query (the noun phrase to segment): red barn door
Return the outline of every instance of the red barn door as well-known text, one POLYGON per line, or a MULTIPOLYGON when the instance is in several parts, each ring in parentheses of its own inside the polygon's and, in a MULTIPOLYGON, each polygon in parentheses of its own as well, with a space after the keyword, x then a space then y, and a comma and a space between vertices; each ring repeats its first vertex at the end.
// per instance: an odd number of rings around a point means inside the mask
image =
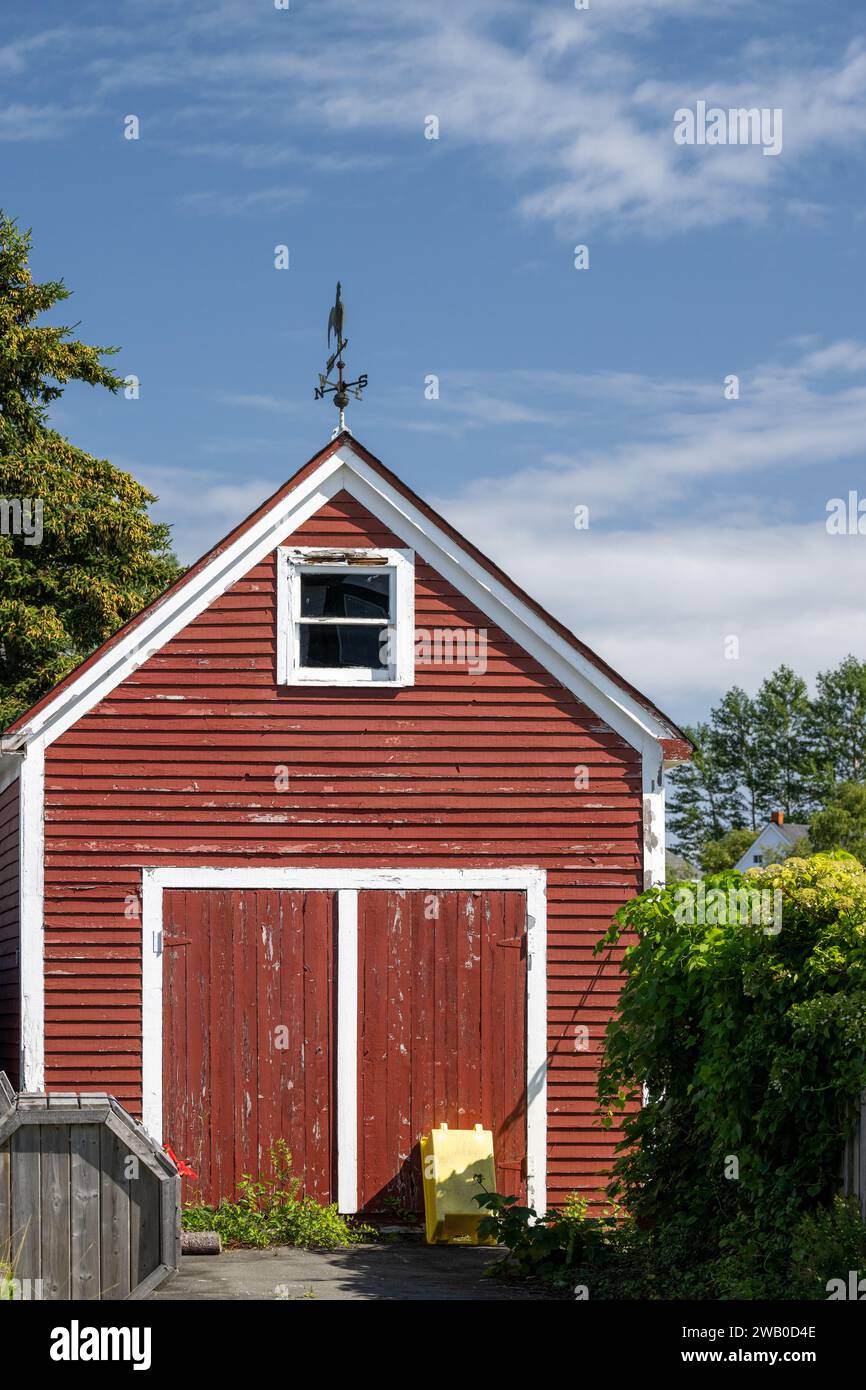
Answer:
POLYGON ((333 989, 334 895, 328 891, 167 889, 164 898, 163 1009, 163 1141, 196 1170, 200 1181, 184 1180, 184 1199, 216 1203, 221 1196, 233 1197, 238 1179, 246 1172, 256 1175, 269 1170, 269 1149, 276 1140, 284 1139, 292 1152, 294 1172, 303 1178, 305 1191, 324 1202, 332 1201, 333 989))
POLYGON ((359 1208, 374 1212, 424 1209, 418 1143, 420 1136, 443 1122, 454 1128, 469 1128, 478 1123, 493 1130, 499 1191, 525 1197, 526 1123, 526 899, 522 891, 364 891, 359 894, 359 1089, 358 1178, 359 1208))

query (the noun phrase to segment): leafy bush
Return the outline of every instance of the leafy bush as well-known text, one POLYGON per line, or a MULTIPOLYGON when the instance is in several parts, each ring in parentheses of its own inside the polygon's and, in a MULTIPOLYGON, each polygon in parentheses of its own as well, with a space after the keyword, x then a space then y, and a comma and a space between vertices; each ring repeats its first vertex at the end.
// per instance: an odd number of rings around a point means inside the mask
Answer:
POLYGON ((736 1228, 727 1233, 727 1250, 720 1252, 714 1236, 701 1232, 689 1215, 658 1228, 642 1229, 633 1218, 623 1218, 613 1209, 601 1217, 588 1217, 586 1200, 573 1196, 562 1210, 538 1219, 533 1209, 519 1205, 517 1198, 487 1192, 476 1199, 488 1212, 480 1224, 480 1235, 492 1237, 509 1249, 504 1261, 490 1270, 523 1279, 539 1279, 554 1289, 599 1300, 827 1299, 834 1279, 848 1291, 851 1271, 857 1280, 866 1278, 866 1234, 856 1201, 837 1196, 831 1204, 803 1214, 792 1234, 778 1232, 768 1241, 765 1233, 736 1228))
POLYGON ((700 847, 700 862, 705 873, 710 874, 721 872, 733 868, 754 842, 758 833, 752 828, 734 827, 717 839, 708 841, 700 847))
POLYGON ((578 1297, 583 1289, 592 1300, 707 1298, 716 1296, 711 1255, 687 1223, 675 1223, 661 1232, 647 1232, 613 1206, 599 1216, 589 1216, 586 1199, 572 1193, 563 1209, 539 1217, 533 1208, 520 1205, 517 1198, 484 1191, 475 1199, 487 1212, 479 1224, 479 1235, 492 1238, 508 1249, 505 1259, 489 1271, 524 1279, 536 1278, 555 1289, 578 1297))
POLYGON ((638 940, 626 948, 623 968, 628 972, 617 1016, 609 1025, 598 1093, 603 1108, 623 1111, 624 1142, 619 1146, 610 1192, 660 1244, 675 1238, 694 1242, 694 1269, 710 1270, 718 1297, 789 1297, 792 1240, 805 1214, 829 1207, 838 1188, 842 1151, 866 1076, 866 871, 852 856, 839 852, 704 880, 704 911, 689 913, 686 886, 650 890, 622 908, 599 950, 633 932, 638 940), (765 892, 774 905, 772 919, 744 920, 737 895, 745 889, 765 892), (643 1082, 648 1088, 648 1102, 637 1109, 643 1082))
POLYGON ((504 1264, 507 1271, 519 1277, 538 1277, 555 1284, 571 1282, 571 1271, 575 1263, 589 1259, 600 1250, 616 1227, 616 1217, 613 1212, 602 1217, 588 1217, 586 1200, 573 1193, 562 1211, 539 1216, 534 1208, 521 1205, 517 1197, 491 1193, 484 1188, 474 1199, 485 1212, 479 1223, 478 1234, 481 1239, 493 1239, 509 1251, 504 1264))
POLYGON ((809 838, 817 850, 845 849, 862 862, 866 862, 866 786, 861 782, 847 781, 835 787, 826 805, 811 817, 809 838))
POLYGON ((863 1226, 857 1201, 837 1196, 832 1205, 804 1214, 794 1232, 791 1248, 791 1297, 827 1300, 829 1281, 841 1279, 847 1283, 849 1272, 854 1271, 858 1278, 866 1277, 866 1230, 863 1226))
POLYGON ((228 1246, 249 1246, 262 1248, 273 1245, 290 1245, 311 1248, 330 1249, 367 1240, 376 1235, 370 1227, 349 1221, 338 1213, 336 1204, 322 1206, 311 1197, 300 1195, 301 1179, 293 1175, 291 1154, 285 1142, 280 1140, 270 1150, 273 1176, 256 1180, 246 1174, 238 1185, 238 1201, 223 1200, 216 1208, 201 1204, 185 1206, 182 1215, 182 1226, 188 1230, 215 1230, 228 1246))

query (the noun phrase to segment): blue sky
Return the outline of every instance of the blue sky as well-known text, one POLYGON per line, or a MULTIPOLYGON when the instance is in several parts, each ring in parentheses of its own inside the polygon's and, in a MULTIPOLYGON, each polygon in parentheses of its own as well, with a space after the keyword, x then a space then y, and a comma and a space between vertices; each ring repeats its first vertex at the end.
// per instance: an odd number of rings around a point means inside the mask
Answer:
POLYGON ((329 439, 335 411, 312 400, 336 278, 344 284, 350 368, 369 372, 367 399, 349 410, 353 432, 622 672, 682 721, 700 717, 731 683, 752 687, 784 659, 809 676, 866 646, 864 535, 827 535, 827 500, 866 489, 866 274, 866 24, 854 5, 834 0, 593 0, 581 11, 570 1, 289 0, 152 0, 142 3, 43 0, 6 19, 0 49, 2 206, 33 230, 35 275, 64 278, 75 293, 64 314, 88 341, 121 345, 117 368, 142 380, 136 402, 71 387, 53 419, 76 443, 134 473, 160 496, 156 514, 174 524, 177 553, 191 561, 329 439), (782 109, 783 149, 774 157, 753 146, 677 146, 673 112, 697 104, 782 109), (289 246, 290 269, 274 270, 274 246, 289 246), (589 270, 574 269, 575 245, 589 246, 589 270), (140 139, 123 139, 126 116, 139 117, 140 139), (724 379, 739 375, 739 400, 725 400, 724 379), (589 529, 574 529, 575 506, 589 506, 589 529), (439 376, 439 400, 424 399, 428 375, 439 376), (439 140, 424 138, 428 115, 439 118, 439 140))

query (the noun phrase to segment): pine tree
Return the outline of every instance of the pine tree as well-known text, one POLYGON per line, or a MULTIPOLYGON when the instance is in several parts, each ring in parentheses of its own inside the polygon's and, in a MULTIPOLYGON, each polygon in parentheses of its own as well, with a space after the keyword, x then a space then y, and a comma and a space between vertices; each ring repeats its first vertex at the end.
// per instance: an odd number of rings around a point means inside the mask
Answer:
POLYGON ((758 753, 757 714, 755 703, 740 687, 732 687, 711 714, 711 726, 721 795, 725 801, 724 830, 743 826, 758 829, 761 801, 761 776, 758 753))
POLYGON ((702 846, 707 842, 719 838, 730 826, 729 818, 730 788, 721 777, 718 769, 713 731, 709 724, 701 723, 684 729, 694 748, 691 760, 672 770, 668 777, 667 810, 667 829, 673 848, 692 862, 698 862, 702 846))
POLYGON ((117 349, 88 346, 72 337, 72 328, 37 325, 37 318, 71 295, 61 280, 34 284, 29 265, 31 235, 0 211, 0 728, 5 727, 97 646, 164 589, 180 571, 169 544, 170 527, 151 521, 147 509, 156 499, 129 475, 80 450, 49 426, 48 409, 71 380, 118 391, 124 383, 102 360, 117 349))
POLYGON ((824 801, 830 797, 835 784, 864 781, 866 777, 866 663, 849 654, 836 669, 819 673, 816 683, 816 695, 812 705, 810 723, 810 739, 814 757, 813 794, 816 801, 824 801))
POLYGON ((782 810, 787 820, 800 821, 807 819, 811 804, 810 774, 811 766, 809 744, 811 709, 806 682, 789 667, 783 664, 762 682, 754 702, 755 722, 755 763, 758 776, 756 803, 762 819, 768 819, 773 810, 782 810))

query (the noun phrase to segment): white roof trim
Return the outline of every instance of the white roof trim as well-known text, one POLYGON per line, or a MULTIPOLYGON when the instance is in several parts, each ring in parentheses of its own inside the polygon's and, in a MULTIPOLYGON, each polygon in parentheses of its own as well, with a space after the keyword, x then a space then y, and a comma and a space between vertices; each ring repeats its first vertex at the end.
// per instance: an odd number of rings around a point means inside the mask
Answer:
POLYGON ((24 728, 3 740, 2 752, 18 750, 35 741, 50 745, 266 556, 337 493, 345 488, 409 545, 633 747, 644 753, 661 738, 675 737, 676 733, 591 663, 372 468, 347 441, 187 583, 161 601, 128 635, 112 646, 79 677, 41 708, 24 728))
POLYGON ((27 725, 3 741, 3 751, 10 751, 38 739, 48 746, 129 676, 277 546, 288 535, 336 494, 343 486, 341 461, 334 455, 194 577, 163 600, 128 635, 106 651, 88 670, 39 710, 27 725))
POLYGON ((588 660, 460 546, 359 457, 353 457, 349 465, 357 480, 348 489, 407 543, 541 664, 636 749, 643 752, 648 744, 676 736, 669 726, 660 723, 650 712, 588 660))

